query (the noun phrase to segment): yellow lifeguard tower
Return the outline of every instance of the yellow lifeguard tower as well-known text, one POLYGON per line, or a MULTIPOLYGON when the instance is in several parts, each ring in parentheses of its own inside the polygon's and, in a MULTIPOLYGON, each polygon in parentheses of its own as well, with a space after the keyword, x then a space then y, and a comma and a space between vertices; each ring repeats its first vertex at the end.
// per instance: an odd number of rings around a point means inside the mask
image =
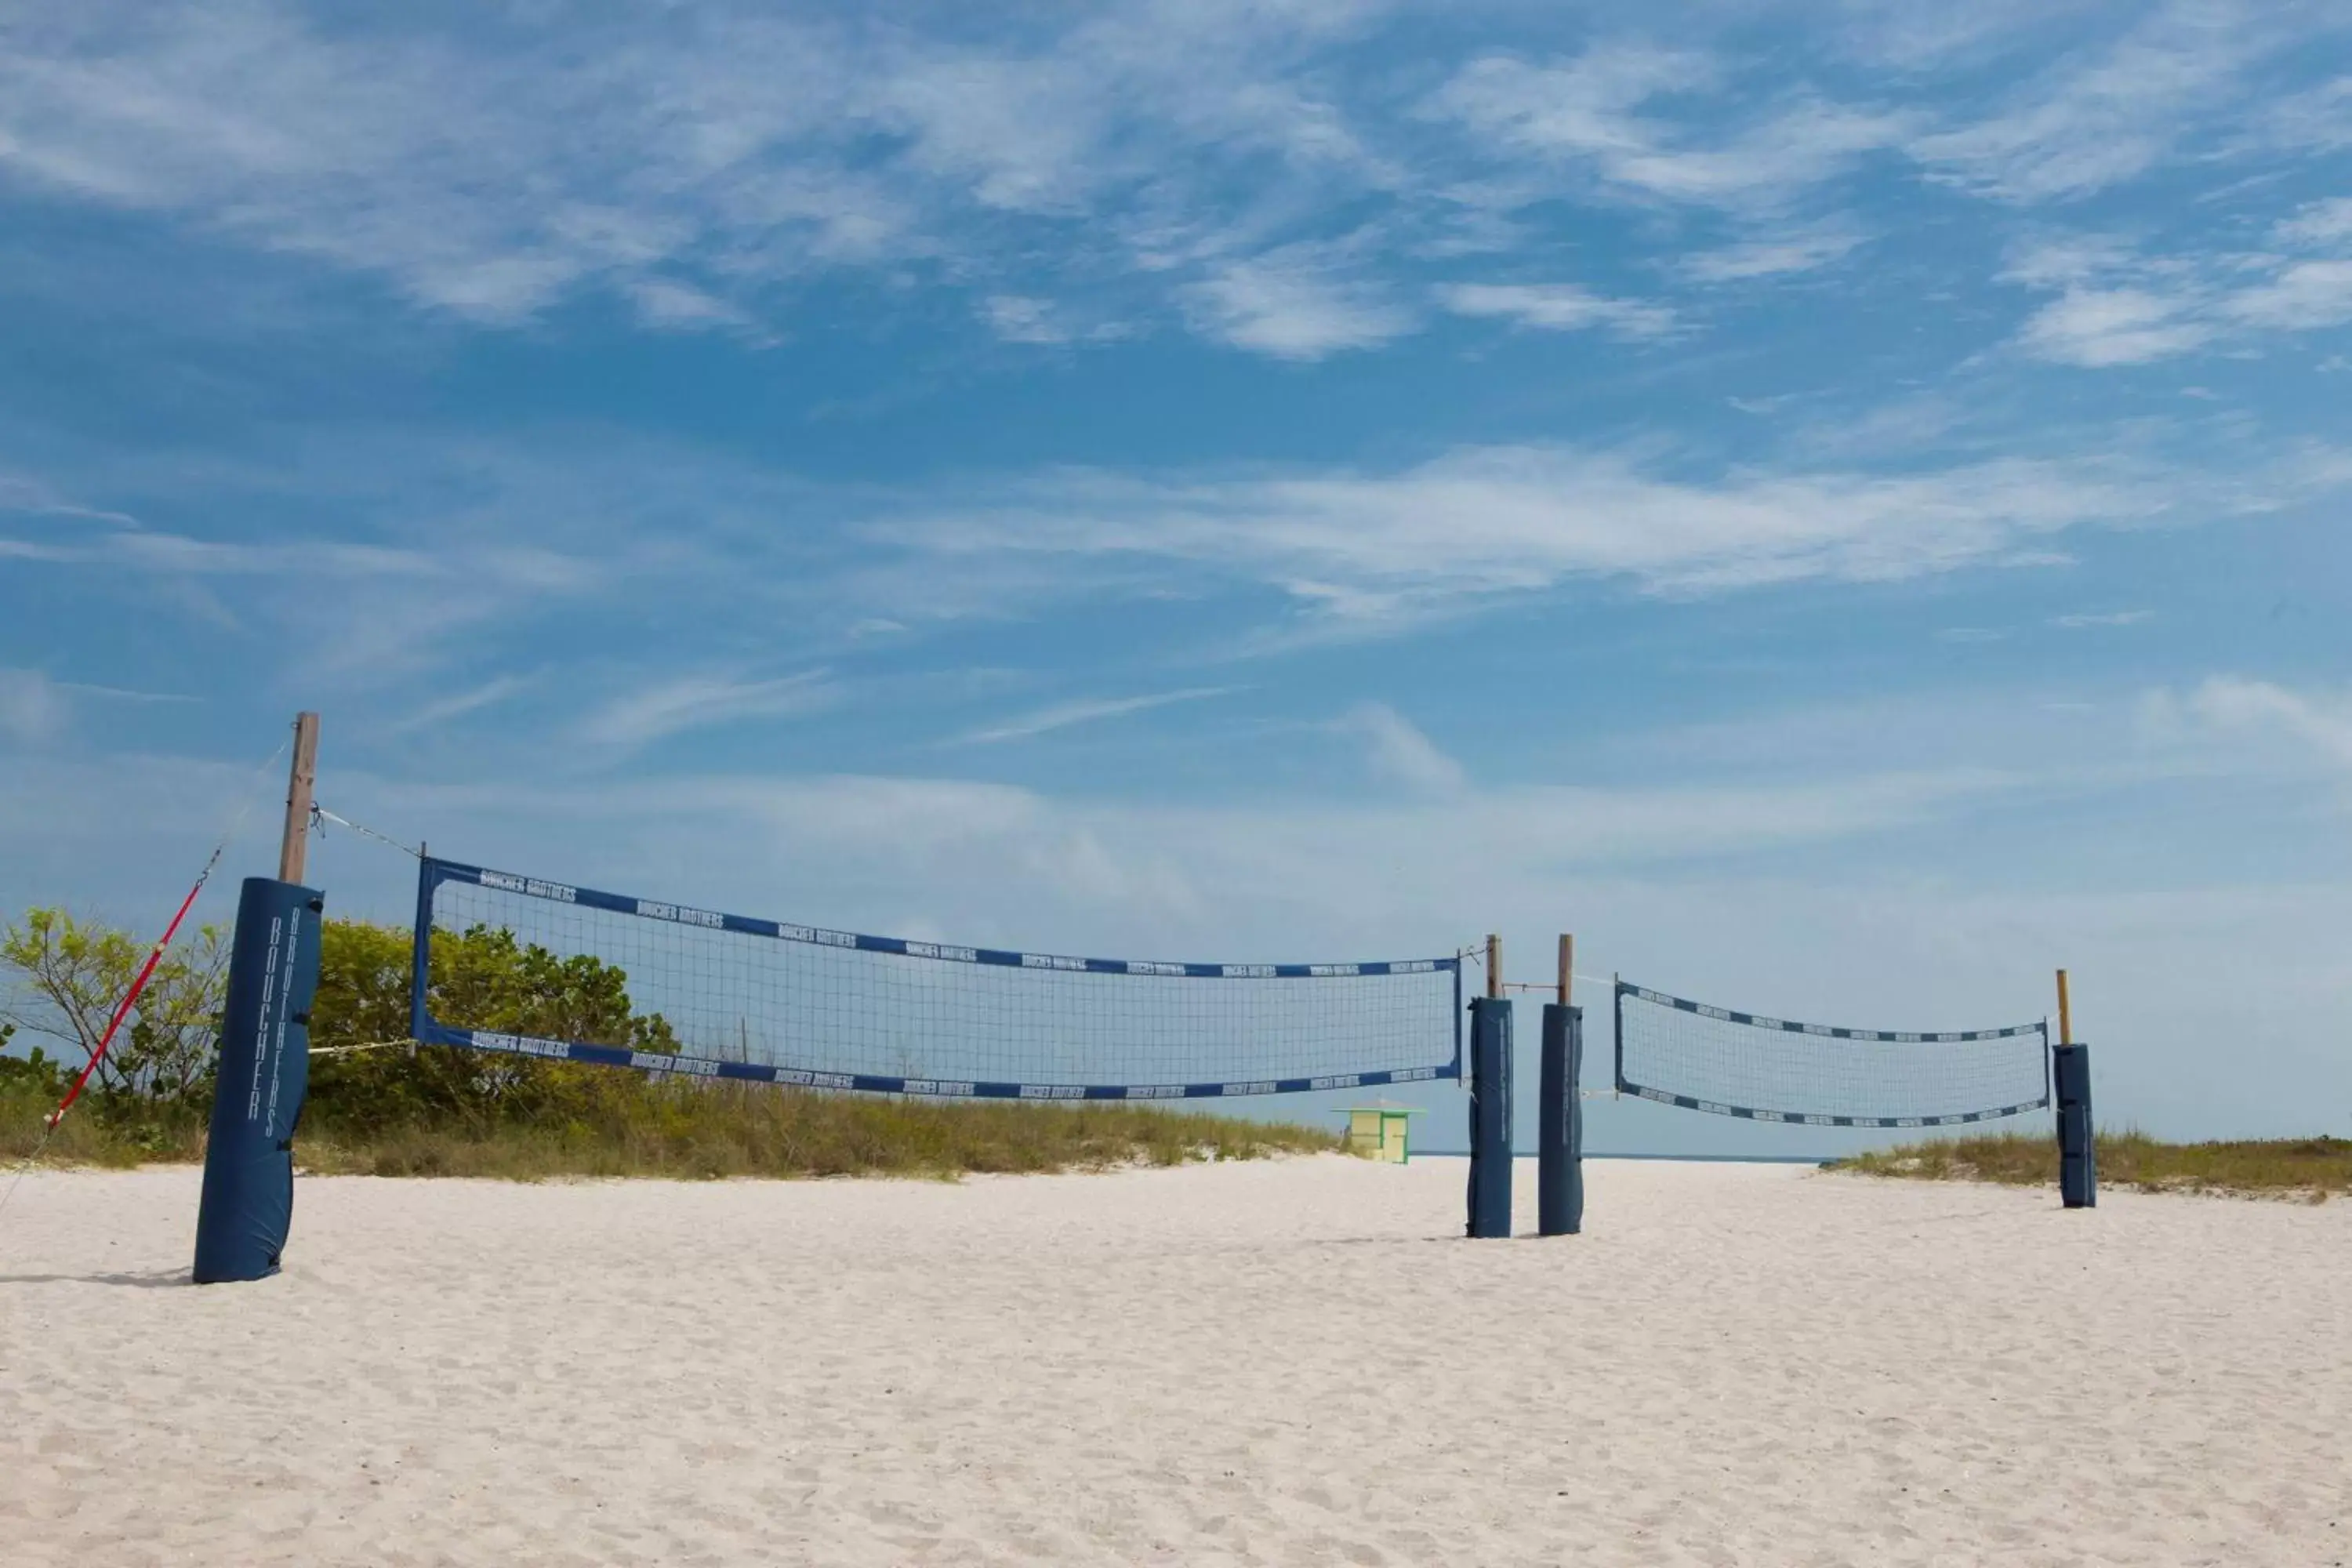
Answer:
POLYGON ((1349 1119, 1346 1142, 1350 1152, 1377 1162, 1408 1163, 1408 1120, 1411 1115, 1426 1113, 1423 1108, 1407 1106, 1382 1100, 1368 1105, 1349 1108, 1345 1113, 1349 1119))

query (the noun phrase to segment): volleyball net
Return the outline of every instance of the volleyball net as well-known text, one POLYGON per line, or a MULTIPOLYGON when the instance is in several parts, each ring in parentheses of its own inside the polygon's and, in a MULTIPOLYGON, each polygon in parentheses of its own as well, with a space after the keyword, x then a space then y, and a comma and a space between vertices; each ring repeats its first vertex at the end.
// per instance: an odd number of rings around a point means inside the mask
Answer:
POLYGON ((1994 1120, 2042 1109, 2050 1103, 2048 1033, 2046 1022, 1966 1032, 1889 1032, 1806 1024, 1712 1006, 1621 982, 1615 987, 1617 1088, 1622 1093, 1685 1109, 1762 1121, 1859 1128, 1947 1126, 1994 1120))
POLYGON ((1074 957, 880 937, 711 911, 422 857, 412 982, 412 1034, 422 1043, 697 1076, 925 1096, 1047 1100, 1158 1100, 1280 1094, 1460 1077, 1459 957, 1349 963, 1176 963, 1074 957))

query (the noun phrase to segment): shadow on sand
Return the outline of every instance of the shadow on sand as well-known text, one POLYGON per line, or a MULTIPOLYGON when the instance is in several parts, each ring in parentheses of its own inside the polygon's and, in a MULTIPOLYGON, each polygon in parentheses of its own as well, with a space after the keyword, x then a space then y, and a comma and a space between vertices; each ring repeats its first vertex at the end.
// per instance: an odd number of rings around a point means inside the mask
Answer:
POLYGON ((191 1270, 184 1268, 167 1270, 89 1274, 35 1274, 0 1275, 0 1286, 60 1283, 79 1283, 144 1289, 163 1289, 192 1285, 191 1270))

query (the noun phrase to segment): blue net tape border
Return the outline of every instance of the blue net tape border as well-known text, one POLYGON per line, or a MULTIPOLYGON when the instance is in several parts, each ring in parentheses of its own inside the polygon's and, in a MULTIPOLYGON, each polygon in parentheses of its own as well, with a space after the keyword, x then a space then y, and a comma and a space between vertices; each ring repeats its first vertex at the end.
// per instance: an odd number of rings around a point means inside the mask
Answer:
POLYGON ((1763 1122, 1821 1127, 1902 1129, 1953 1126, 2002 1119, 2046 1108, 2051 1103, 2048 1095, 2023 1104, 1972 1112, 1935 1116, 1883 1118, 1794 1113, 1716 1102, 1642 1086, 1620 1076, 1617 1087, 1625 1094, 1656 1103, 1703 1112, 1763 1122))
POLYGON ((1761 1028, 1864 1042, 1900 1043, 1961 1043, 2010 1038, 2046 1032, 2046 1024, 2040 1022, 1990 1030, 1933 1033, 1886 1032, 1819 1026, 1724 1009, 1619 982, 1616 988, 1621 996, 1629 996, 1714 1019, 1761 1028))
POLYGON ((1085 1085, 919 1079, 827 1071, 661 1053, 488 1031, 458 1029, 428 1023, 415 1032, 419 1043, 678 1075, 823 1089, 948 1098, 1041 1100, 1149 1100, 1243 1097, 1345 1089, 1459 1078, 1455 1064, 1303 1078, 1160 1085, 1085 1085))
POLYGON ((1301 979, 1365 977, 1457 972, 1461 961, 1456 957, 1350 963, 1209 963, 1087 958, 935 943, 849 932, 705 910, 427 858, 422 869, 427 890, 443 881, 470 882, 492 889, 567 904, 761 938, 929 960, 1088 973, 1202 979, 1301 979))

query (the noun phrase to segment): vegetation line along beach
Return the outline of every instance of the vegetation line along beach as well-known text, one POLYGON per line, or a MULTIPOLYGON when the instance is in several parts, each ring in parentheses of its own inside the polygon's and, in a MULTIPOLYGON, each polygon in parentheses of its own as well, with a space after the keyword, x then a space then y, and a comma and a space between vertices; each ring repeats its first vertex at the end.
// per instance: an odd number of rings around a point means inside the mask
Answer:
MULTIPOLYGON (((517 1178, 911 1175, 1040 1172, 1261 1157, 1340 1148, 1335 1131, 1124 1104, 930 1101, 663 1078, 520 1057, 485 1056, 406 1041, 412 934, 399 926, 330 918, 322 927, 320 982, 310 1025, 315 1062, 297 1152, 303 1170, 320 1173, 517 1178)), ((119 1166, 202 1158, 227 950, 224 932, 208 925, 169 950, 121 1041, 102 1063, 87 1111, 68 1121, 45 1152, 51 1163, 119 1166)), ((0 1030, 24 1037, 0 1061, 0 1158, 21 1160, 40 1145, 43 1119, 87 1053, 147 947, 134 933, 37 908, 0 933, 0 961, 10 979, 0 1030)), ((634 1009, 625 971, 591 956, 562 957, 487 928, 446 937, 434 947, 434 991, 489 1026, 528 1035, 608 1041, 658 1054, 679 1049, 667 1019, 634 1009)), ((2352 1141, 2327 1137, 2174 1144, 2128 1131, 2099 1135, 2097 1163, 2104 1184, 2139 1190, 2326 1197, 2352 1191, 2352 1141)), ((1834 1162, 1838 1168, 1877 1176, 2047 1185, 2058 1179, 2055 1142, 2038 1125, 2031 1131, 1906 1145, 1834 1162)))
MULTIPOLYGON (((931 1101, 655 1077, 597 1067, 416 1046, 406 1042, 411 934, 402 927, 331 919, 322 926, 320 981, 311 1016, 312 1077, 296 1150, 301 1168, 320 1173, 495 1177, 956 1175, 1241 1159, 1338 1149, 1337 1131, 1125 1104, 931 1101)), ((90 1098, 47 1146, 50 1163, 119 1165, 202 1158, 227 947, 218 930, 205 928, 167 953, 124 1041, 103 1062, 90 1098)), ((3 1027, 34 1040, 31 1051, 0 1055, 0 1158, 21 1160, 39 1146, 44 1121, 147 950, 131 933, 39 909, 0 933, 0 962, 11 972, 3 1027)), ((627 1043, 638 1050, 675 1054, 678 1046, 664 1018, 633 1009, 624 971, 588 956, 563 958, 488 929, 443 939, 435 945, 433 985, 491 1027, 525 1034, 627 1043)))
MULTIPOLYGON (((2298 1139, 2169 1143, 2134 1131, 2098 1133, 2095 1145, 2101 1184, 2152 1192, 2179 1191, 2272 1195, 2302 1195, 2322 1202, 2330 1194, 2352 1192, 2352 1141, 2325 1136, 2298 1139)), ((1835 1162, 1835 1167, 1879 1176, 1937 1180, 1970 1180, 2012 1184, 2054 1184, 2058 1178, 2058 1152, 2054 1141, 2039 1131, 1909 1144, 1835 1162)))

